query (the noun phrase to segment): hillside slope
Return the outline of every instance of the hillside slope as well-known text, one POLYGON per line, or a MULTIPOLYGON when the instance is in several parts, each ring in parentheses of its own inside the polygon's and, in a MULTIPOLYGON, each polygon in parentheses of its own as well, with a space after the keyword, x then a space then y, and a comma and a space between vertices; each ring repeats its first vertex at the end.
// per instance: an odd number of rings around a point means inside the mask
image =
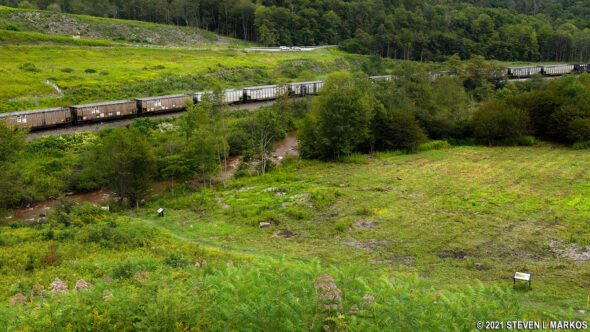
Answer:
POLYGON ((66 14, 56 12, 18 9, 0 6, 0 29, 4 29, 70 36, 91 39, 104 39, 127 42, 163 45, 167 44, 184 45, 245 45, 249 43, 235 39, 224 37, 205 30, 189 27, 183 27, 134 21, 104 18, 80 15, 66 14))

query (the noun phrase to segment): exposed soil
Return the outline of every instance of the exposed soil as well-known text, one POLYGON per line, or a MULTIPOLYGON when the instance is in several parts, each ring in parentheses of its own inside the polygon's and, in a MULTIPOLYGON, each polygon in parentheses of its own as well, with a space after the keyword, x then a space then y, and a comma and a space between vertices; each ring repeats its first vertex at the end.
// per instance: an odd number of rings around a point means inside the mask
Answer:
POLYGON ((288 155, 293 155, 297 156, 298 152, 296 149, 298 143, 296 131, 292 131, 287 133, 286 137, 282 140, 273 144, 274 151, 273 156, 274 158, 280 160, 284 157, 288 155))
POLYGON ((438 257, 441 258, 445 258, 464 259, 469 254, 464 251, 454 249, 456 250, 445 250, 437 254, 438 257))
POLYGON ((590 246, 579 246, 575 244, 570 244, 566 245, 561 243, 557 241, 550 241, 549 246, 551 247, 553 252, 561 256, 569 258, 575 261, 590 261, 590 246))
POLYGON ((356 229, 371 229, 379 224, 380 223, 376 221, 372 221, 358 220, 360 221, 356 221, 353 223, 353 227, 356 229))
POLYGON ((275 231, 271 236, 271 237, 287 239, 292 237, 296 235, 296 234, 288 230, 278 230, 280 231, 275 231))
POLYGON ((388 240, 381 240, 371 239, 366 242, 357 241, 345 242, 341 244, 343 245, 353 247, 367 251, 372 251, 378 248, 382 248, 389 244, 391 242, 388 240))
POLYGON ((222 37, 210 32, 192 28, 178 27, 129 21, 118 21, 96 18, 91 20, 79 16, 48 12, 37 12, 15 11, 7 18, 10 22, 22 27, 26 27, 26 30, 50 34, 55 34, 73 36, 80 38, 123 40, 135 42, 144 42, 155 44, 225 45, 229 45, 233 42, 228 38, 222 37))

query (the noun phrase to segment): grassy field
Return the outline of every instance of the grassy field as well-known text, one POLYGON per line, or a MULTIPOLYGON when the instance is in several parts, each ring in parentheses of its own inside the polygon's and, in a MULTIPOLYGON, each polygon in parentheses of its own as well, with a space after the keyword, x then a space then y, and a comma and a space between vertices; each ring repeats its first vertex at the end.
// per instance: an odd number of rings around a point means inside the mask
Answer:
POLYGON ((112 47, 61 45, 2 45, 0 49, 0 57, 6 60, 0 64, 0 102, 2 111, 30 109, 48 106, 65 106, 78 103, 129 98, 170 93, 202 91, 217 83, 227 87, 237 87, 284 82, 290 80, 319 78, 329 72, 351 68, 355 59, 363 59, 363 56, 350 56, 338 50, 326 49, 305 52, 251 53, 242 50, 224 49, 201 49, 148 48, 125 46, 112 47), (56 83, 64 93, 63 98, 50 86, 46 84, 46 79, 56 83))
POLYGON ((517 292, 528 309, 543 315, 562 313, 571 314, 573 309, 586 309, 590 286, 587 282, 590 271, 587 252, 590 244, 590 227, 587 222, 590 215, 589 153, 546 145, 531 148, 505 147, 501 148, 460 147, 408 155, 380 154, 374 158, 356 157, 345 163, 302 162, 285 167, 263 177, 245 178, 234 181, 227 190, 211 191, 180 197, 164 196, 152 202, 144 212, 132 212, 130 217, 170 231, 183 241, 250 255, 288 256, 308 262, 318 256, 323 262, 338 265, 356 263, 373 271, 403 274, 416 273, 442 289, 461 289, 478 281, 503 287, 512 287, 512 276, 516 270, 533 273, 533 290, 517 292), (158 219, 153 211, 160 206, 168 209, 166 217, 158 219), (274 225, 260 230, 258 226, 260 222, 269 222, 274 225))
POLYGON ((74 209, 62 207, 45 222, 27 226, 24 222, 4 220, 0 229, 0 300, 0 326, 10 330, 17 326, 33 330, 79 328, 113 330, 155 327, 165 330, 181 330, 196 327, 206 330, 219 330, 223 324, 255 330, 320 330, 317 321, 358 330, 445 330, 453 325, 456 330, 471 330, 478 320, 587 320, 588 312, 590 228, 587 221, 590 216, 588 152, 543 144, 533 147, 454 147, 407 155, 393 152, 370 156, 354 155, 334 164, 285 158, 282 165, 266 175, 233 179, 227 187, 202 187, 190 192, 185 183, 149 199, 141 209, 106 212, 90 204, 74 209), (343 314, 318 311, 317 281, 327 273, 343 291, 343 314), (515 271, 533 273, 532 291, 522 285, 512 292, 512 277, 515 271), (66 296, 48 290, 58 277, 71 291, 66 296), (42 285, 48 293, 28 297, 22 305, 5 305, 38 289, 42 285), (85 292, 72 288, 85 280, 94 285, 85 292), (166 208, 165 217, 158 217, 155 211, 161 207, 166 208), (262 221, 271 225, 261 228, 262 221))

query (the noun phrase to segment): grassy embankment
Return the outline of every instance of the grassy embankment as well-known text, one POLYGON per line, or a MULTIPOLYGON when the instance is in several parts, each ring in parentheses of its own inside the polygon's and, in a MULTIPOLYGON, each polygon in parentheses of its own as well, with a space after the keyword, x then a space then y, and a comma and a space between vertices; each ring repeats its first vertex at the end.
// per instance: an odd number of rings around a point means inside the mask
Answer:
POLYGON ((66 106, 76 103, 120 99, 174 93, 185 93, 209 89, 216 83, 226 87, 239 87, 299 80, 317 79, 332 71, 355 68, 356 64, 364 56, 350 56, 340 51, 327 49, 308 52, 251 53, 241 50, 220 50, 163 49, 123 46, 109 47, 29 45, 25 46, 5 45, 0 48, 0 57, 7 60, 0 64, 0 109, 4 111, 31 109, 49 106, 66 106), (44 80, 55 82, 63 91, 64 96, 60 97, 44 80))
POLYGON ((55 36, 77 36, 83 39, 103 39, 126 43, 137 43, 149 45, 207 45, 230 46, 247 46, 253 44, 242 40, 225 37, 206 30, 195 28, 151 23, 147 22, 116 19, 83 15, 70 14, 39 10, 22 9, 0 6, 0 30, 9 30, 25 32, 35 32, 55 36))

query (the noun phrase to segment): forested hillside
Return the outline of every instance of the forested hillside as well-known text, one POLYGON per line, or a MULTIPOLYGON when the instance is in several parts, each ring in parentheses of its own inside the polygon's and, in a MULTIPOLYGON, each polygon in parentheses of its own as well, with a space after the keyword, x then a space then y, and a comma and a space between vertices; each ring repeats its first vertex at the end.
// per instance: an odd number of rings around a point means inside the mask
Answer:
POLYGON ((394 58, 427 61, 440 61, 457 52, 464 59, 476 54, 499 60, 552 61, 577 61, 590 59, 590 1, 510 0, 465 1, 367 0, 344 1, 340 0, 263 0, 259 1, 245 0, 124 0, 97 1, 93 0, 0 0, 0 4, 16 7, 39 9, 198 27, 234 37, 270 45, 342 44, 347 50, 358 53, 378 54, 394 58))

